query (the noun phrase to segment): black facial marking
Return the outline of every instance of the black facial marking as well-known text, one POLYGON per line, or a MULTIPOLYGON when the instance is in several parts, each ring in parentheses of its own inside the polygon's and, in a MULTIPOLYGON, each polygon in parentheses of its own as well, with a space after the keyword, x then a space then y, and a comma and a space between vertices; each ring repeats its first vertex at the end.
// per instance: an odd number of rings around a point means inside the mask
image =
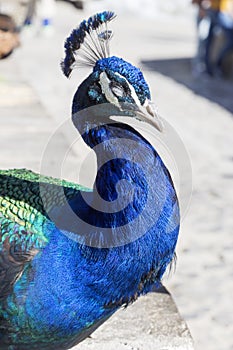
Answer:
POLYGON ((131 97, 131 91, 127 83, 124 79, 119 78, 114 76, 114 79, 112 78, 109 86, 114 95, 119 98, 131 97))
POLYGON ((111 81, 109 87, 110 85, 110 88, 113 93, 116 97, 124 97, 125 95, 125 91, 122 85, 119 83, 115 81, 111 81))

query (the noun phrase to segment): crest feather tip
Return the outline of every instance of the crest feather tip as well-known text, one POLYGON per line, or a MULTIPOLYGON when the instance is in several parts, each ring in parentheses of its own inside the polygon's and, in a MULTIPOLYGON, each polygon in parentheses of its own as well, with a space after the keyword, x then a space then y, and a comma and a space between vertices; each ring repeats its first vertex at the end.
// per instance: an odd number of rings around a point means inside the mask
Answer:
POLYGON ((109 57, 110 53, 109 47, 109 43, 113 35, 112 31, 108 29, 108 23, 116 17, 115 13, 110 11, 105 11, 92 16, 87 20, 82 21, 78 28, 74 29, 66 40, 64 45, 65 49, 65 57, 61 64, 62 71, 66 77, 69 77, 73 69, 77 66, 95 66, 95 63, 100 59, 104 58, 109 57))

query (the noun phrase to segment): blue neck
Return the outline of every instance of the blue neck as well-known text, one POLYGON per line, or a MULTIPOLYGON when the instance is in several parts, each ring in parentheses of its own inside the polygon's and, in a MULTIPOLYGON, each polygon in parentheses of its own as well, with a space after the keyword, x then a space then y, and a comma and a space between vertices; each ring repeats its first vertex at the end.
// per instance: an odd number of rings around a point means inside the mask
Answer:
POLYGON ((156 156, 156 154, 152 147, 137 131, 125 124, 116 123, 102 126, 92 130, 88 135, 84 135, 84 139, 91 148, 95 151, 97 158, 97 174, 95 182, 95 190, 96 199, 100 196, 106 203, 106 207, 102 201, 101 209, 109 210, 110 202, 114 202, 111 211, 115 212, 124 207, 123 204, 132 203, 126 208, 137 216, 141 211, 147 198, 148 187, 147 184, 148 179, 144 167, 146 163, 151 163, 156 156), (143 151, 144 158, 140 157, 143 151))
POLYGON ((78 241, 88 246, 93 246, 92 241, 96 247, 104 247, 121 246, 136 240, 153 227, 160 217, 170 191, 174 192, 173 185, 169 173, 153 147, 134 129, 126 124, 113 122, 109 117, 116 112, 111 110, 112 106, 103 104, 90 111, 86 101, 83 108, 73 105, 73 121, 85 141, 96 153, 98 170, 93 192, 80 192, 69 204, 79 221, 75 219, 65 220, 69 216, 65 208, 59 218, 58 227, 78 235, 78 241))
MULTIPOLYGON (((108 246, 122 245, 131 242, 138 238, 138 232, 145 233, 144 226, 151 227, 159 216, 166 200, 167 191, 161 192, 161 186, 166 186, 166 170, 161 160, 151 145, 135 130, 126 124, 114 123, 89 128, 82 134, 84 141, 96 152, 98 170, 95 182, 94 191, 90 193, 83 194, 81 199, 75 200, 71 204, 72 208, 80 218, 96 229, 96 238, 101 240, 101 245, 108 246), (101 229, 109 229, 105 237, 101 229), (161 205, 155 206, 156 199, 161 205), (136 223, 137 229, 133 228, 136 223)), ((86 233, 84 235, 86 238, 88 233, 84 226, 81 231, 86 233)), ((92 238, 94 235, 93 230, 91 230, 92 238)))
MULTIPOLYGON (((95 182, 94 202, 105 214, 108 224, 112 227, 116 227, 127 224, 136 218, 142 211, 147 200, 148 188, 147 177, 143 168, 143 161, 147 162, 147 159, 142 160, 139 155, 141 148, 150 150, 150 145, 135 131, 131 128, 123 124, 104 125, 97 130, 91 130, 95 135, 95 140, 99 142, 94 148, 97 158, 97 168, 98 170, 95 182), (112 214, 108 214, 110 210, 112 214)), ((91 135, 91 140, 93 139, 93 135, 91 135)))
MULTIPOLYGON (((138 133, 130 127, 124 124, 110 124, 94 128, 83 134, 84 139, 97 153, 98 171, 93 192, 79 192, 74 200, 70 204, 77 217, 82 219, 83 225, 68 219, 67 208, 58 208, 58 215, 61 221, 56 226, 67 233, 62 236, 56 227, 42 258, 38 258, 38 269, 44 270, 46 266, 51 265, 50 277, 38 271, 38 285, 48 283, 53 286, 54 294, 70 302, 65 302, 64 316, 58 312, 60 303, 51 304, 49 298, 48 317, 57 322, 65 323, 65 330, 72 319, 74 332, 91 321, 112 313, 115 309, 123 304, 128 304, 137 298, 140 294, 148 292, 156 281, 160 281, 167 265, 173 257, 179 226, 179 209, 171 178, 160 158, 149 143, 138 133), (82 313, 84 308, 86 312, 85 317, 81 320, 75 316, 82 313), (112 249, 98 249, 98 247, 107 248, 115 247, 112 249), (76 235, 80 244, 76 242, 76 235)), ((33 288, 31 300, 37 300, 39 288, 33 288)), ((31 307, 35 315, 39 314, 40 303, 31 307)), ((41 300, 45 299, 44 292, 48 290, 41 288, 41 300)), ((35 265, 37 259, 33 259, 35 265)))

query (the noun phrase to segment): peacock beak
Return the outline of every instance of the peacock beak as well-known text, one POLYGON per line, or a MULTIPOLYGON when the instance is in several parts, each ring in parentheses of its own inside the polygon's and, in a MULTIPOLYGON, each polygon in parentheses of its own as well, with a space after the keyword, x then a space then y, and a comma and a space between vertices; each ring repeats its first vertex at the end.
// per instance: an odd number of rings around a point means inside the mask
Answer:
POLYGON ((156 112, 155 108, 152 102, 148 100, 146 100, 145 104, 142 106, 137 106, 135 110, 136 118, 149 124, 156 128, 159 132, 162 132, 163 130, 163 125, 161 120, 156 112))

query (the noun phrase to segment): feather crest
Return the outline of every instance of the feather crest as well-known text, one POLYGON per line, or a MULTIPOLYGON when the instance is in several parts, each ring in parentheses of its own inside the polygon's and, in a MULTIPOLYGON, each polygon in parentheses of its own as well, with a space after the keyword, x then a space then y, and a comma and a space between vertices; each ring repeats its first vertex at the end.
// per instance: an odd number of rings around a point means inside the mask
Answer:
POLYGON ((69 77, 73 69, 77 66, 87 65, 90 66, 95 66, 95 63, 100 59, 105 58, 110 56, 109 47, 109 42, 112 37, 112 31, 108 30, 108 23, 115 17, 115 13, 108 11, 104 11, 106 12, 99 13, 82 22, 79 27, 73 30, 68 38, 66 39, 64 47, 65 47, 65 57, 61 64, 62 70, 66 77, 69 77))

